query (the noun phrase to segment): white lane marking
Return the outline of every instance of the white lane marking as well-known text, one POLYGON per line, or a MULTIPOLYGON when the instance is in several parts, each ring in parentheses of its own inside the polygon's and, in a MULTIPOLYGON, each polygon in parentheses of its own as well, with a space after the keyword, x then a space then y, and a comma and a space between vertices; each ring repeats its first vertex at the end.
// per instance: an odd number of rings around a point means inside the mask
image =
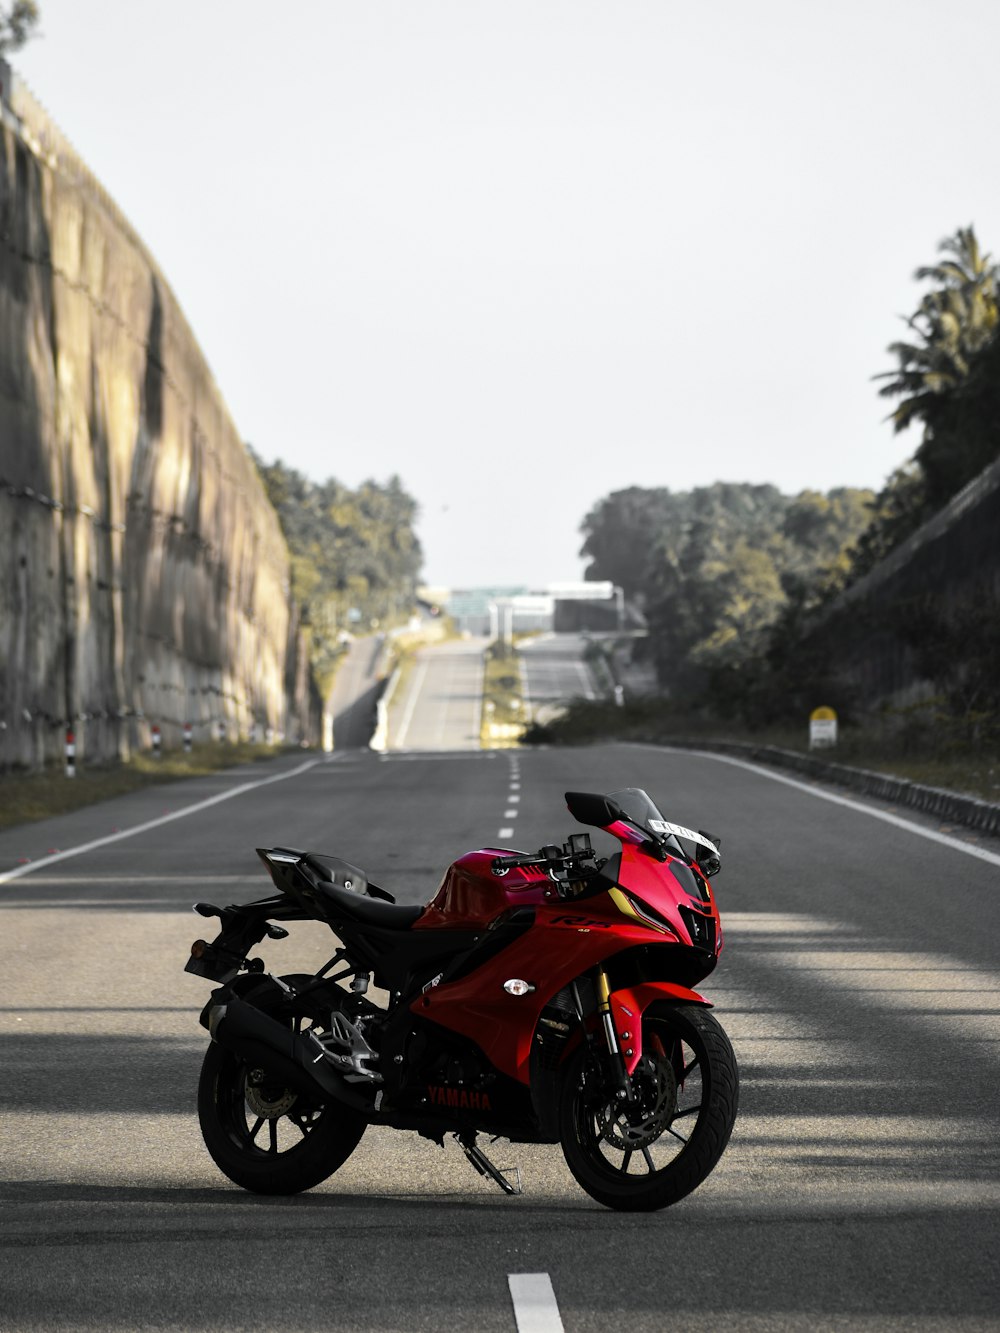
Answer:
POLYGON ((395 748, 403 748, 404 741, 412 718, 416 702, 426 676, 428 667, 428 660, 425 656, 421 661, 417 672, 411 683, 402 721, 393 743, 395 748))
POLYGON ((518 813, 517 809, 507 809, 504 813, 504 819, 515 819, 518 813))
POLYGON ((808 784, 747 761, 726 755, 636 742, 634 747, 668 752, 680 755, 693 755, 730 764, 792 787, 800 791, 871 817, 991 864, 1000 866, 1000 855, 974 846, 906 819, 808 784))
POLYGON ((103 837, 41 858, 25 865, 0 873, 0 884, 8 882, 41 868, 97 848, 132 837, 138 834, 196 813, 249 791, 296 776, 318 765, 333 761, 323 758, 308 761, 287 772, 238 786, 201 801, 127 829, 103 837))
POLYGON ((513 838, 514 834, 514 829, 511 827, 505 827, 498 830, 498 839, 505 840, 513 838))
POLYGON ((518 1333, 564 1333, 564 1328, 550 1278, 547 1273, 509 1274, 508 1282, 518 1333))
POLYGON ((517 791, 520 787, 520 782, 517 780, 511 780, 510 785, 511 791, 517 791))

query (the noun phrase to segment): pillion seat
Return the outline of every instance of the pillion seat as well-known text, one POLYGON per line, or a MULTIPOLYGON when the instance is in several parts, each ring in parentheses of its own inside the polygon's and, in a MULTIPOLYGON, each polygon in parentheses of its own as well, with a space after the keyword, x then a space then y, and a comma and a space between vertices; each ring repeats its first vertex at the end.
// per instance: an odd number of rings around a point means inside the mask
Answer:
POLYGON ((316 853, 305 853, 300 864, 310 875, 316 888, 334 914, 359 924, 395 930, 408 930, 423 913, 424 907, 397 905, 388 893, 371 883, 362 870, 338 858, 316 853))

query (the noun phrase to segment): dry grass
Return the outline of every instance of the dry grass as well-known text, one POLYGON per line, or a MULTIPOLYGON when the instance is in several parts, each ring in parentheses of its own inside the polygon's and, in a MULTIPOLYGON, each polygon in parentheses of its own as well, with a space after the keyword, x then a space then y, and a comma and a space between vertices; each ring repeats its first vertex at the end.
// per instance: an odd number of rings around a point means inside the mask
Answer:
POLYGON ((519 658, 516 653, 505 653, 502 643, 495 642, 486 650, 483 686, 483 704, 481 726, 481 744, 483 748, 502 748, 518 745, 523 722, 523 707, 519 658))

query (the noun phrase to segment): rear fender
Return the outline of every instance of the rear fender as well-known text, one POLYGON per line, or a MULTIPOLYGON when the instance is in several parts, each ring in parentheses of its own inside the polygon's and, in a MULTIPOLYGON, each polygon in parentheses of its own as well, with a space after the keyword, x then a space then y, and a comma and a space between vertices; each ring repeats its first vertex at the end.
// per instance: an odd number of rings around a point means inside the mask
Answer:
POLYGON ((652 1003, 659 1001, 674 1003, 696 1004, 703 1007, 711 1007, 711 1003, 695 991, 674 983, 663 981, 643 983, 613 991, 610 996, 611 1013, 628 1074, 632 1075, 642 1055, 642 1016, 652 1003))

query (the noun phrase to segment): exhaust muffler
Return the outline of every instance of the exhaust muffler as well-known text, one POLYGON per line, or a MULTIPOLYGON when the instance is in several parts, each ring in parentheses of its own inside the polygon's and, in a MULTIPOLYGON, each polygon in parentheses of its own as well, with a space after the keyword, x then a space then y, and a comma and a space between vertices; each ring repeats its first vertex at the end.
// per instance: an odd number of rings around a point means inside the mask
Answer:
POLYGON ((357 1110, 371 1112, 371 1103, 347 1083, 325 1058, 320 1047, 306 1036, 297 1034, 256 1007, 236 997, 229 997, 224 1001, 207 1005, 202 1019, 213 1040, 251 1064, 258 1065, 271 1075, 303 1095, 337 1099, 357 1110))

